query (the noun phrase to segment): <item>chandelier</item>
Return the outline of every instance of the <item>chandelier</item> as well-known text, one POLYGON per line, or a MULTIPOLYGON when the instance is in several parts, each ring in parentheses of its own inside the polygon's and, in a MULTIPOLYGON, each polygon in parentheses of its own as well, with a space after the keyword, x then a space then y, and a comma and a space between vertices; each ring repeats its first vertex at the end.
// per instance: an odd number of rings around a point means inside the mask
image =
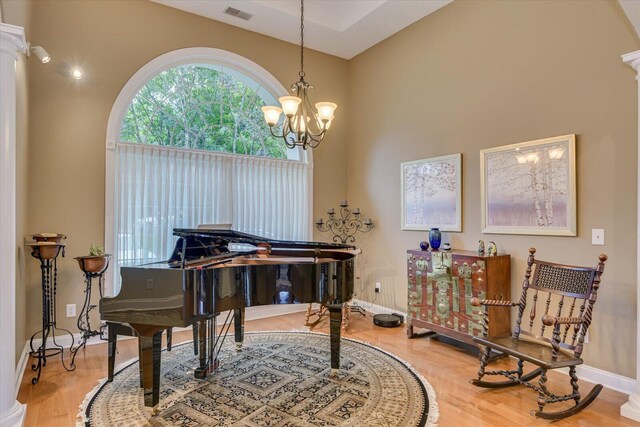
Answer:
POLYGON ((265 120, 269 126, 271 134, 278 138, 283 138, 287 148, 293 148, 299 146, 306 150, 308 147, 316 148, 323 139, 332 122, 337 104, 330 102, 317 102, 314 111, 308 96, 309 89, 313 89, 312 85, 305 81, 304 62, 304 0, 301 0, 300 41, 300 69, 299 74, 300 80, 291 86, 292 96, 285 96, 278 98, 282 108, 275 106, 266 106, 262 107, 265 120), (282 113, 284 113, 284 120, 281 131, 276 128, 282 113))

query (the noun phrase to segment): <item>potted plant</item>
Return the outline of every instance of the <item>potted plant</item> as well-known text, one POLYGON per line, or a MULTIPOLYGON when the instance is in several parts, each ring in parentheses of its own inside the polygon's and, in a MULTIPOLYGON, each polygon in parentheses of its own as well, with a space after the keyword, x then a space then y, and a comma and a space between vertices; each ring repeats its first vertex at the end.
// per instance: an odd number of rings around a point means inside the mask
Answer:
POLYGON ((86 273, 101 274, 107 269, 111 254, 105 254, 104 249, 101 245, 91 244, 89 251, 89 255, 74 258, 78 261, 81 270, 86 273))

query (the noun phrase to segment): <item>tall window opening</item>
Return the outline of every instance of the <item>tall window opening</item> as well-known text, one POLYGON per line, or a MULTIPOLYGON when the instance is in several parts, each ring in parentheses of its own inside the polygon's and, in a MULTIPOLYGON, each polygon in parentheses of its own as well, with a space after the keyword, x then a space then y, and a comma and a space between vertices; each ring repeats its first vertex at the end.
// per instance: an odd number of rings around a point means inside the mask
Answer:
POLYGON ((233 229, 274 239, 303 240, 310 238, 312 164, 297 150, 288 150, 281 140, 271 136, 260 109, 265 104, 275 104, 275 99, 282 94, 262 82, 276 80, 259 67, 228 66, 224 58, 198 55, 198 62, 177 56, 177 51, 169 54, 173 60, 163 64, 160 56, 139 71, 147 77, 137 83, 134 75, 125 103, 120 99, 127 88, 123 89, 111 115, 120 114, 114 141, 108 145, 107 168, 111 163, 112 202, 107 194, 107 245, 111 242, 115 263, 112 285, 113 295, 119 291, 119 270, 121 266, 161 261, 167 258, 174 245, 173 228, 194 228, 201 224, 231 224, 233 229), (155 62, 155 72, 151 73, 148 67, 155 62), (118 103, 122 111, 115 111, 118 103))

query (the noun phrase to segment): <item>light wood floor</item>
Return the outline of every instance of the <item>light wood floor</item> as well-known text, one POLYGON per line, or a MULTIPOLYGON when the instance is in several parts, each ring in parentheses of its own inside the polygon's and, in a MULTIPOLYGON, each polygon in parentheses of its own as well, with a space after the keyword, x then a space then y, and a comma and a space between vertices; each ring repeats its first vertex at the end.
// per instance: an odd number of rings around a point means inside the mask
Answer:
MULTIPOLYGON (((523 387, 498 390, 479 389, 469 384, 468 380, 474 376, 477 369, 476 357, 448 345, 427 338, 407 339, 404 328, 387 329, 374 326, 370 318, 362 318, 354 313, 354 317, 345 336, 361 340, 377 346, 394 354, 408 362, 420 372, 435 389, 440 413, 439 426, 535 426, 552 424, 533 418, 528 412, 536 406, 536 393, 523 387)), ((44 370, 40 382, 34 386, 30 383, 32 376, 29 365, 23 379, 18 397, 19 401, 28 404, 26 426, 74 426, 78 409, 85 396, 106 374, 106 344, 91 345, 76 358, 77 369, 73 372, 63 371, 59 360, 51 359, 44 370)), ((552 426, 640 426, 639 424, 619 416, 619 407, 628 400, 624 394, 605 389, 593 404, 583 412, 566 420, 554 422, 552 426)), ((289 315, 247 322, 246 331, 269 330, 302 330, 304 316, 301 312, 289 315)), ((137 356, 136 340, 129 340, 120 342, 117 364, 137 356)), ((554 385, 559 391, 568 390, 568 376, 551 371, 548 384, 553 391, 554 385)), ((174 333, 174 342, 178 342, 191 339, 190 332, 174 333)), ((326 320, 313 329, 322 332, 329 332, 326 320)), ((581 381, 581 390, 586 394, 592 385, 581 381)), ((504 366, 512 362, 504 361, 498 363, 504 366)))

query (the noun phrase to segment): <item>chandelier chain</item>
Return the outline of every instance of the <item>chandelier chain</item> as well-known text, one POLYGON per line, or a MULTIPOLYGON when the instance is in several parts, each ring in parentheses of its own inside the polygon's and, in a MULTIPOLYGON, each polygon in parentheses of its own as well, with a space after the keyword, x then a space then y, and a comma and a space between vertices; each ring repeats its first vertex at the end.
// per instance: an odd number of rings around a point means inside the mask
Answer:
POLYGON ((301 68, 299 74, 300 78, 304 78, 305 75, 304 70, 304 0, 301 0, 301 46, 300 44, 301 52, 301 68))

